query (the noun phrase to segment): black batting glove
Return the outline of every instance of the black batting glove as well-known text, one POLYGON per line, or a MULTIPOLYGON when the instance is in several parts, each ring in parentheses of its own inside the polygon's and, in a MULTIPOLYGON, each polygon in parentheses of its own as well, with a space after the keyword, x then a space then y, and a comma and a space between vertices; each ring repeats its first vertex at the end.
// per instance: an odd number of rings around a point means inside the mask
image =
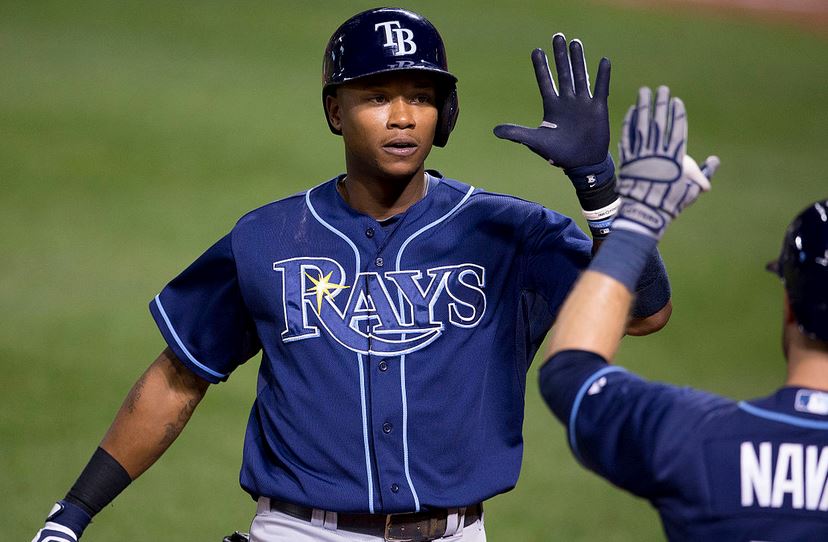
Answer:
POLYGON ((590 88, 583 47, 579 40, 572 40, 567 48, 566 38, 561 33, 553 35, 552 44, 559 87, 555 85, 545 52, 541 49, 532 51, 532 59, 543 104, 543 119, 539 127, 533 128, 511 124, 500 124, 493 129, 497 137, 523 144, 553 165, 563 168, 575 188, 594 237, 604 237, 608 232, 610 223, 618 207, 618 199, 614 189, 615 177, 614 165, 608 151, 610 138, 607 100, 610 80, 610 61, 605 57, 599 62, 594 95, 590 88))

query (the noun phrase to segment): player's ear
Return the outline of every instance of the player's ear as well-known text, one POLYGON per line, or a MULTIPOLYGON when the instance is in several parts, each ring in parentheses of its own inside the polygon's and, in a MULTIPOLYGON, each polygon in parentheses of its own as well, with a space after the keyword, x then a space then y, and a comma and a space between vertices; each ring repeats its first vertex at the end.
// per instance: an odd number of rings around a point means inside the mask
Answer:
POLYGON ((329 123, 334 130, 341 132, 342 127, 341 110, 338 98, 335 94, 327 94, 325 102, 325 108, 329 123))

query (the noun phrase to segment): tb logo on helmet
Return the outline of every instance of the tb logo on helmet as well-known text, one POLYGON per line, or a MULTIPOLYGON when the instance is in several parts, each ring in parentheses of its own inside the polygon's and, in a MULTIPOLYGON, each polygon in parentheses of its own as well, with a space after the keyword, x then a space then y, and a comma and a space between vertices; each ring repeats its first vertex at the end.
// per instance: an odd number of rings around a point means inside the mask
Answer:
POLYGON ((414 54, 417 50, 417 46, 413 39, 413 31, 406 28, 402 28, 399 21, 388 21, 375 24, 374 30, 377 31, 381 28, 385 33, 385 40, 384 47, 390 47, 394 48, 393 56, 401 56, 414 54))

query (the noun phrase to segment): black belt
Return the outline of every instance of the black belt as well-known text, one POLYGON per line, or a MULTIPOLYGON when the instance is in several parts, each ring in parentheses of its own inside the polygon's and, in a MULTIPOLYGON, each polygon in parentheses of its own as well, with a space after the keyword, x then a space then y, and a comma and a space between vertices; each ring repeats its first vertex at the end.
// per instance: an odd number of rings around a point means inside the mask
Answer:
MULTIPOLYGON (((385 515, 377 514, 365 514, 337 513, 337 529, 380 537, 390 541, 427 542, 443 537, 446 533, 449 511, 445 509, 436 509, 422 512, 385 515)), ((284 513, 295 518, 310 522, 313 515, 313 509, 303 506, 281 501, 270 499, 270 509, 284 513)), ((465 508, 464 527, 472 524, 482 518, 482 502, 465 508)))

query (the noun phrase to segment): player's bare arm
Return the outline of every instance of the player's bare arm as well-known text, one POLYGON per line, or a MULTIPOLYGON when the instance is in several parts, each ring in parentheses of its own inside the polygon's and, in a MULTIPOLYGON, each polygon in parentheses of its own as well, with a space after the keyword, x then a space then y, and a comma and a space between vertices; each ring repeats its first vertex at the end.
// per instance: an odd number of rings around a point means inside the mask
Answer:
POLYGON ((168 347, 156 359, 132 387, 98 448, 65 499, 55 504, 47 519, 45 526, 35 536, 34 541, 73 542, 80 537, 93 516, 104 507, 157 460, 179 435, 210 385, 181 364, 168 347))
POLYGON ((114 421, 101 442, 101 446, 127 470, 134 480, 157 460, 179 435, 206 392, 209 384, 181 364, 171 350, 167 347, 138 380, 128 394, 114 421))

